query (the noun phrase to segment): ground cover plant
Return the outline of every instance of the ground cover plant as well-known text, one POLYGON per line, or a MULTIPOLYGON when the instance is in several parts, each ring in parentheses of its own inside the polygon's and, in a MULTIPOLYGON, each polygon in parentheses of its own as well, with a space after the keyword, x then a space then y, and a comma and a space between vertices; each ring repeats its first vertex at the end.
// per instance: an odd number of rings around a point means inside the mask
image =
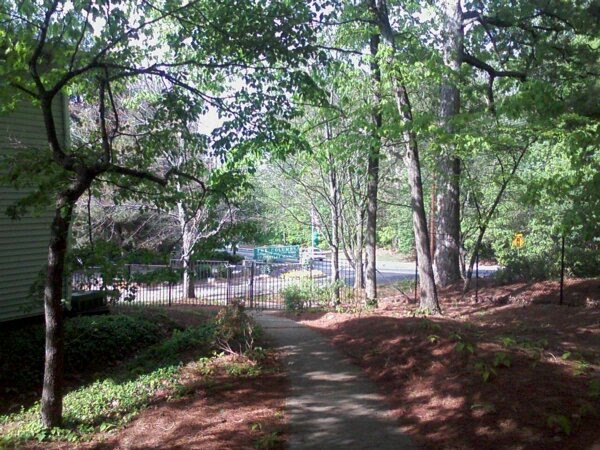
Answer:
POLYGON ((507 286, 482 288, 479 304, 462 297, 460 285, 442 290, 444 317, 427 317, 420 313, 414 304, 399 296, 380 301, 379 308, 350 313, 315 312, 299 315, 301 322, 315 328, 330 338, 334 345, 365 370, 390 400, 399 425, 423 449, 476 449, 480 448, 543 449, 589 448, 600 442, 600 430, 597 425, 600 418, 600 310, 593 301, 600 291, 600 280, 584 280, 579 283, 579 290, 571 285, 571 295, 587 297, 588 302, 576 302, 581 306, 559 306, 556 298, 552 304, 540 291, 540 284, 520 285, 511 295, 506 294, 507 286))
MULTIPOLYGON (((161 419, 166 413, 179 415, 176 420, 178 430, 195 417, 194 425, 213 423, 220 424, 201 437, 207 448, 223 448, 228 440, 237 441, 235 448, 262 444, 264 448, 277 448, 284 442, 282 405, 285 388, 283 375, 273 353, 260 346, 260 333, 256 328, 251 332, 252 340, 243 345, 243 352, 225 354, 220 350, 225 344, 231 349, 239 345, 253 325, 241 308, 237 307, 217 314, 216 309, 208 312, 199 309, 133 310, 126 314, 74 319, 69 332, 68 349, 84 336, 93 343, 97 333, 101 343, 109 328, 114 332, 106 347, 106 356, 99 350, 100 360, 109 365, 102 370, 98 362, 86 368, 81 352, 74 352, 71 365, 74 369, 64 401, 64 424, 62 428, 44 429, 39 420, 39 403, 22 402, 21 409, 0 415, 0 448, 34 448, 41 447, 72 448, 78 445, 88 448, 112 448, 133 435, 143 436, 163 443, 169 440, 188 439, 188 444, 199 438, 194 434, 152 433, 149 438, 143 430, 150 423, 161 419), (241 433, 220 433, 231 425, 226 422, 231 416, 247 422, 241 433), (129 343, 130 348, 135 348, 128 358, 121 354, 119 358, 108 357, 117 350, 111 343, 129 343), (234 330, 241 323, 244 329, 234 330)), ((38 382, 35 372, 41 367, 36 363, 27 368, 32 374, 28 381, 34 385, 38 382)), ((22 336, 24 330, 13 331, 12 336, 22 336)), ((35 327, 28 327, 28 332, 34 334, 35 327)), ((19 400, 12 397, 13 404, 19 400)))
MULTIPOLYGON (((156 311, 152 314, 146 312, 145 317, 140 311, 127 314, 79 317, 68 320, 65 331, 65 342, 66 346, 65 367, 70 382, 80 380, 100 369, 117 364, 137 351, 152 345, 169 336, 181 326, 163 314, 156 311)), ((30 397, 39 397, 39 389, 42 381, 44 357, 44 324, 33 324, 19 328, 3 330, 0 336, 3 344, 0 350, 0 397, 1 401, 0 413, 8 412, 25 404, 30 397)))

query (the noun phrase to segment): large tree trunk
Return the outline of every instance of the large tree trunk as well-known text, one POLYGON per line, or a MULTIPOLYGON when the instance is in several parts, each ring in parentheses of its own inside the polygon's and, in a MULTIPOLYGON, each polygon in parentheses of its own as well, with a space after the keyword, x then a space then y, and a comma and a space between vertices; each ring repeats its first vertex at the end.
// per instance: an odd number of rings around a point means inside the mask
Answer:
POLYGON ((63 297, 63 280, 70 225, 72 220, 74 205, 92 181, 87 180, 78 184, 74 188, 62 193, 57 197, 55 214, 51 225, 48 261, 44 291, 45 329, 45 356, 43 386, 41 402, 41 417, 43 426, 47 428, 57 427, 62 424, 63 377, 64 357, 64 319, 61 301, 63 297))
POLYGON ((366 229, 366 271, 365 284, 367 300, 371 303, 376 302, 377 296, 376 254, 377 244, 377 208, 379 176, 380 143, 380 130, 382 126, 381 99, 380 90, 381 75, 379 65, 376 59, 380 41, 380 36, 377 34, 373 34, 370 39, 371 63, 371 77, 375 84, 374 105, 372 114, 374 123, 373 140, 369 153, 367 169, 367 206, 366 229))
MULTIPOLYGON (((438 179, 436 197, 437 212, 436 216, 434 270, 437 283, 443 287, 460 279, 460 190, 459 190, 461 163, 453 144, 446 143, 438 159, 438 179)), ((452 135, 455 131, 452 121, 460 113, 460 92, 455 79, 458 75, 460 70, 463 40, 462 13, 459 0, 444 0, 442 3, 444 8, 443 39, 443 57, 446 69, 449 73, 444 74, 440 92, 440 119, 446 133, 452 135)))

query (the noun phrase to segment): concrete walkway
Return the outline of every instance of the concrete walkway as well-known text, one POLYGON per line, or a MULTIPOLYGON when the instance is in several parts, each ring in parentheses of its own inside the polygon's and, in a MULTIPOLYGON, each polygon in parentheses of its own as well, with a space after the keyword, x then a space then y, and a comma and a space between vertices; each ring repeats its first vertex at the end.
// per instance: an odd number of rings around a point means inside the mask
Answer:
POLYGON ((402 450, 415 448, 411 442, 388 417, 386 404, 373 383, 364 376, 360 369, 352 365, 323 338, 316 332, 291 320, 277 317, 267 312, 252 312, 252 316, 275 341, 276 345, 283 351, 291 385, 291 392, 285 406, 290 425, 289 446, 290 450, 309 449, 386 449, 402 450))

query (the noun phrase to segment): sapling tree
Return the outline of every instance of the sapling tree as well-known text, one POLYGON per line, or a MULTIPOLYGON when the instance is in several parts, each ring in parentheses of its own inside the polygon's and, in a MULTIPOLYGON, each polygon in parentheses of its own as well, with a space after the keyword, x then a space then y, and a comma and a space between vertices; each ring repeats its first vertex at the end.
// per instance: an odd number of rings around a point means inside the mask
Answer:
POLYGON ((75 204, 84 193, 99 183, 107 183, 122 187, 131 196, 151 196, 157 204, 166 204, 184 195, 176 189, 178 183, 193 183, 201 193, 210 189, 200 177, 197 160, 186 160, 183 164, 167 168, 158 163, 175 139, 185 134, 188 126, 212 106, 226 119, 211 135, 212 145, 227 168, 227 161, 241 161, 247 153, 257 154, 264 144, 284 137, 285 131, 277 131, 276 125, 284 123, 290 98, 284 91, 294 89, 307 77, 298 68, 315 53, 311 43, 313 31, 307 24, 312 14, 309 3, 299 2, 210 1, 170 2, 52 1, 38 2, 6 0, 0 6, 0 46, 4 60, 0 68, 0 89, 4 104, 15 103, 19 98, 34 102, 42 113, 49 148, 18 152, 10 163, 7 178, 18 185, 30 187, 35 191, 18 205, 25 206, 34 201, 52 206, 53 211, 44 292, 46 347, 41 413, 44 427, 60 426, 62 419, 64 332, 62 306, 63 279, 69 232, 75 204), (52 106, 62 94, 94 106, 94 127, 85 140, 71 146, 60 141, 52 106), (131 107, 144 108, 144 104, 132 105, 120 101, 120 94, 141 79, 162 80, 163 90, 147 102, 152 116, 135 122, 124 111, 131 107), (275 79, 282 88, 272 88, 275 79))

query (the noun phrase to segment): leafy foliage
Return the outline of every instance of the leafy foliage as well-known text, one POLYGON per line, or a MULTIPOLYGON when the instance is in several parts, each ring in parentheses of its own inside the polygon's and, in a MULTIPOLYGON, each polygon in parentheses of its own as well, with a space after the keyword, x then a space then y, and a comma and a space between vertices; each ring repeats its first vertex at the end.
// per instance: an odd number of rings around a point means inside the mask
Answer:
POLYGON ((286 310, 294 312, 313 307, 323 307, 329 304, 334 296, 335 291, 346 288, 344 282, 321 284, 311 280, 302 280, 299 282, 291 284, 284 287, 281 292, 286 310))
MULTIPOLYGON (((178 389, 184 389, 179 382, 179 371, 181 363, 189 357, 190 352, 197 356, 208 356, 214 351, 215 325, 207 324, 202 326, 174 331, 172 335, 149 347, 122 367, 115 369, 87 385, 66 394, 64 400, 64 428, 45 429, 39 422, 39 404, 15 414, 0 417, 0 425, 10 425, 8 432, 3 435, 0 444, 32 439, 41 441, 57 439, 71 441, 76 441, 95 431, 106 431, 121 426, 129 421, 157 395, 164 391, 176 396, 178 389)), ((93 329, 93 325, 88 323, 81 326, 93 329)))
MULTIPOLYGON (((140 316, 124 315, 106 315, 73 318, 67 321, 65 329, 65 368, 68 373, 84 373, 111 365, 141 349, 156 343, 171 331, 173 324, 168 321, 151 321, 140 316)), ((40 386, 42 380, 44 357, 44 327, 40 325, 34 325, 3 333, 3 344, 0 350, 0 383, 24 391, 40 386), (14 377, 14 373, 19 373, 19 377, 14 377)))

